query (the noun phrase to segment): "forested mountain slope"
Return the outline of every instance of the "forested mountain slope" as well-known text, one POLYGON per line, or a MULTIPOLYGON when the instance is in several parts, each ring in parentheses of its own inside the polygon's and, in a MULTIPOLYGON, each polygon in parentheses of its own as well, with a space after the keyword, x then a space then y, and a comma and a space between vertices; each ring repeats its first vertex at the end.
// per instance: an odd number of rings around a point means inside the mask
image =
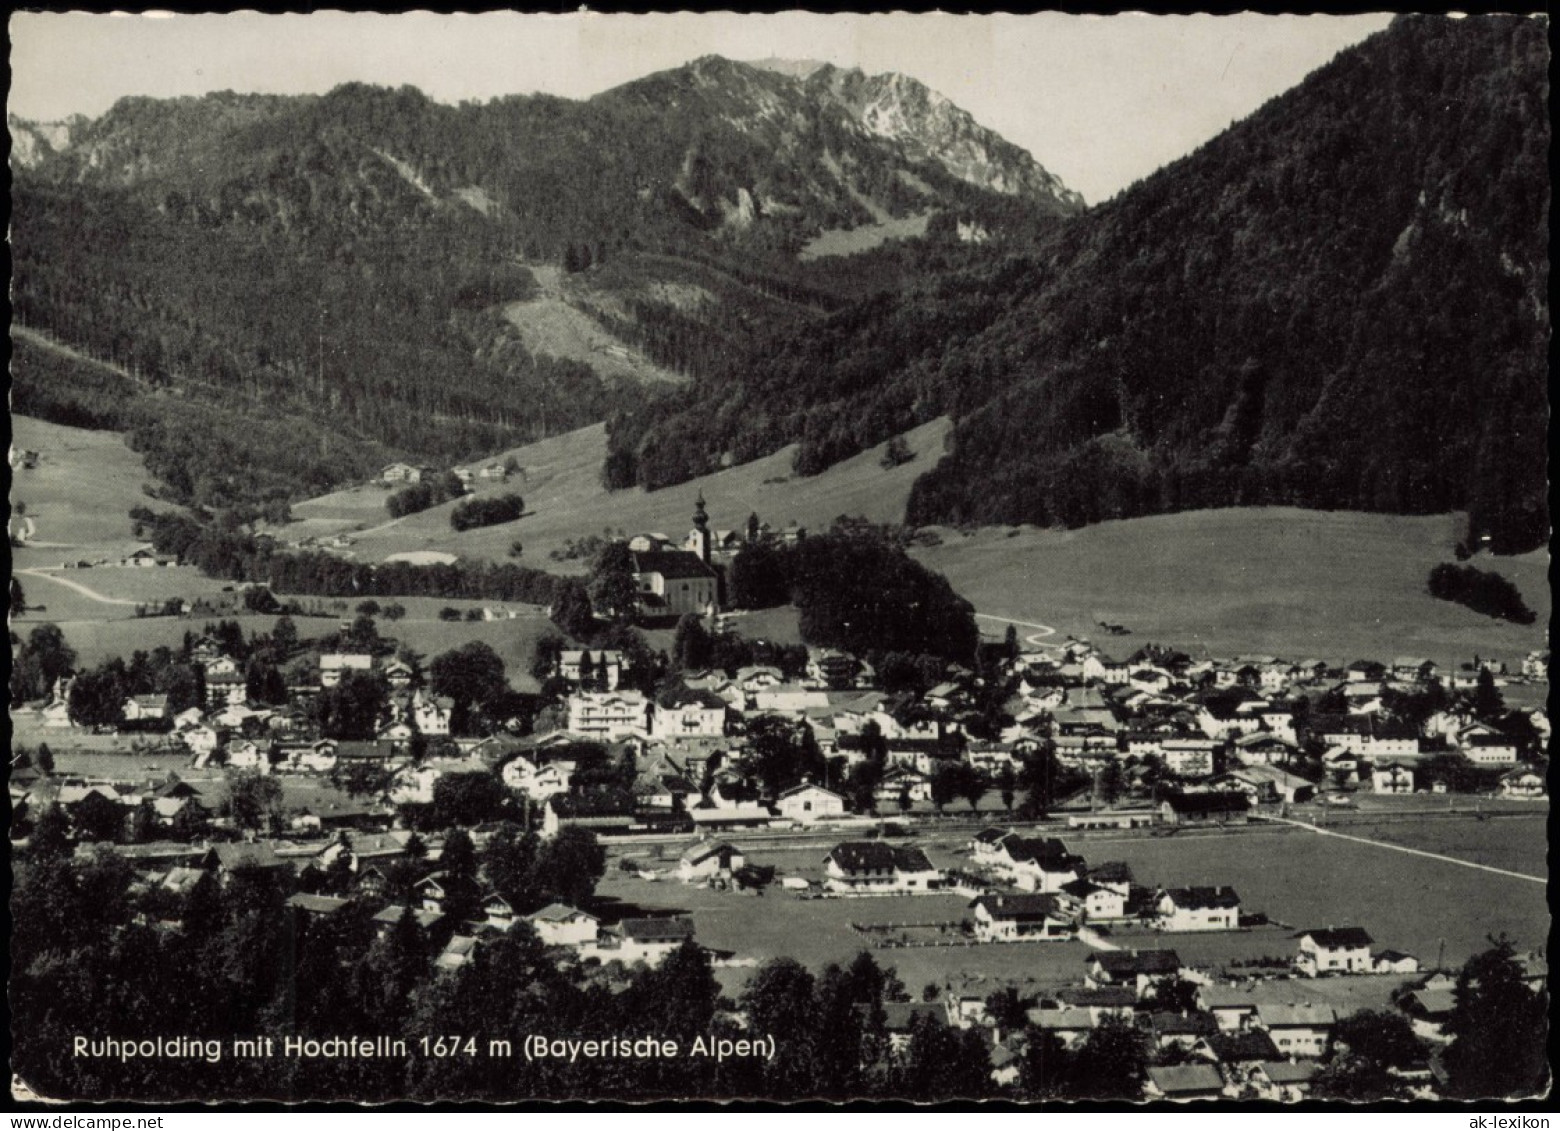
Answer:
MULTIPOLYGON (((317 493, 324 478, 346 479, 393 453, 447 463, 634 410, 648 392, 614 366, 549 356, 503 313, 537 294, 527 263, 560 266, 572 281, 562 298, 602 327, 602 340, 619 341, 678 371, 703 371, 729 336, 794 334, 869 280, 860 265, 797 264, 795 251, 822 231, 868 224, 880 217, 947 213, 942 232, 958 220, 1035 232, 1078 210, 1079 202, 1025 153, 965 122, 951 168, 938 159, 936 132, 875 132, 833 93, 760 69, 710 57, 579 102, 538 95, 447 107, 416 92, 348 84, 322 96, 215 95, 171 100, 124 98, 102 117, 48 126, 12 121, 14 298, 19 323, 131 375, 114 393, 53 380, 31 403, 34 412, 132 427, 125 413, 151 395, 188 407, 196 432, 218 436, 240 418, 293 412, 333 434, 331 452, 294 490, 270 477, 265 492, 317 493)), ((903 270, 892 253, 873 260, 883 277, 903 270)), ((191 470, 192 500, 204 477, 191 470)))
POLYGON ((809 473, 913 424, 951 412, 958 421, 949 456, 919 481, 909 504, 909 522, 1067 524, 1196 507, 1265 503, 1417 513, 1466 508, 1498 548, 1529 549, 1545 537, 1546 352, 1548 340, 1547 24, 1539 19, 1404 17, 1198 150, 1053 233, 1042 250, 841 309, 806 336, 769 341, 654 411, 614 422, 615 473, 657 487, 800 440, 796 469, 809 473))

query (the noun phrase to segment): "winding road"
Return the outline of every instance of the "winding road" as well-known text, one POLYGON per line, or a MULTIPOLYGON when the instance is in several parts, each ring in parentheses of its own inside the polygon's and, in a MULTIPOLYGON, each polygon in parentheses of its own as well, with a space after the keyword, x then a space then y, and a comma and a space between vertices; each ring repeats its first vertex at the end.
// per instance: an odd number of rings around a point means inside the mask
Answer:
POLYGON ((1057 630, 1053 627, 1037 623, 1018 620, 989 614, 975 613, 976 618, 1009 624, 1022 628, 1037 630, 1025 637, 1025 643, 1038 647, 1055 650, 1061 650, 1062 646, 1046 639, 1056 635, 1057 630))

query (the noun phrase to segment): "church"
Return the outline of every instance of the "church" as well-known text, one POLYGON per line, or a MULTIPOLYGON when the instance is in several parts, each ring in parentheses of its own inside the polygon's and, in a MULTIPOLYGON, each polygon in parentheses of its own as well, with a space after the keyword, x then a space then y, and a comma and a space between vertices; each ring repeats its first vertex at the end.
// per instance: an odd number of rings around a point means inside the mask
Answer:
POLYGON ((664 544, 654 536, 641 536, 630 542, 635 580, 638 586, 640 616, 649 619, 680 617, 687 613, 713 617, 719 610, 719 575, 711 563, 713 547, 705 501, 701 493, 697 500, 693 523, 681 550, 661 548, 664 544))

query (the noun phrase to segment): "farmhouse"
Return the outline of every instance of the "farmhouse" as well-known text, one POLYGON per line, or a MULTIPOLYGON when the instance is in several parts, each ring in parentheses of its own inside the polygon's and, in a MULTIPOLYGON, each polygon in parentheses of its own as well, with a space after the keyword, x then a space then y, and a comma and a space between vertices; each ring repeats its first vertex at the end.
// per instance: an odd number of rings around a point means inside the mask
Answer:
POLYGON ((1030 939, 1039 940, 1059 940, 1072 937, 1074 927, 1068 916, 1060 909, 1055 896, 1043 894, 998 894, 979 896, 972 903, 975 937, 984 942, 1007 942, 1030 939))
POLYGON ((826 888, 831 891, 849 894, 912 893, 935 890, 942 886, 942 875, 929 861, 922 850, 911 847, 891 846, 878 840, 841 843, 825 857, 826 888))
POLYGON ((1499 733, 1470 735, 1462 745, 1462 753, 1477 766, 1498 766, 1515 764, 1518 759, 1518 748, 1513 740, 1499 733))
POLYGON ((1144 1086, 1145 1094, 1152 1097, 1174 1100, 1218 1099, 1223 1093, 1224 1081, 1217 1068, 1210 1064, 1192 1063, 1180 1065, 1151 1066, 1146 1069, 1148 1078, 1144 1086))
POLYGON ((1299 954, 1296 965, 1301 971, 1311 976, 1332 973, 1371 973, 1374 965, 1370 949, 1373 940, 1363 928, 1356 927, 1330 928, 1312 929, 1299 934, 1299 954))
POLYGON ((1182 964, 1176 951, 1164 949, 1095 952, 1091 954, 1086 967, 1085 984, 1092 986, 1124 986, 1132 988, 1140 997, 1149 985, 1160 981, 1174 979, 1180 975, 1182 964))
POLYGON ((1398 762, 1391 762, 1373 766, 1371 773, 1372 787, 1377 794, 1410 794, 1414 792, 1415 775, 1413 769, 1398 762))
POLYGON ((1291 1062, 1279 1060, 1259 1062, 1252 1070, 1248 1079, 1261 1099, 1276 1102, 1297 1102, 1309 1094, 1312 1080, 1319 1070, 1319 1066, 1311 1062, 1291 1062))
POLYGON ((1240 901, 1234 888, 1220 886, 1162 889, 1156 902, 1158 917, 1156 924, 1161 930, 1174 932, 1216 930, 1234 930, 1238 928, 1240 901))
POLYGON ((1248 800, 1242 793, 1225 791, 1172 793, 1160 804, 1161 819, 1167 824, 1179 826, 1239 825, 1247 823, 1250 808, 1248 800))
POLYGON ((1511 771, 1501 778, 1500 789, 1502 796, 1528 799, 1545 797, 1546 793, 1546 784, 1544 776, 1534 769, 1525 767, 1511 771))

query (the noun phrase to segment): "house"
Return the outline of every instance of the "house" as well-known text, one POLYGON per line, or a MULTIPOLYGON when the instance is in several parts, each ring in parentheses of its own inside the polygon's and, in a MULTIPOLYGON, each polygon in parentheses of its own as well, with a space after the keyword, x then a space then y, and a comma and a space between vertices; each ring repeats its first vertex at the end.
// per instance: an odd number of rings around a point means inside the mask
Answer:
POLYGON ((1475 734, 1468 737, 1461 745, 1462 753, 1477 766, 1495 766, 1512 765, 1518 761, 1519 751, 1514 741, 1502 734, 1475 734))
POLYGON ((1176 951, 1167 949, 1100 951, 1091 953, 1086 965, 1085 984, 1092 987, 1111 986, 1131 988, 1140 997, 1149 986, 1159 982, 1173 980, 1181 975, 1182 964, 1176 951))
POLYGON ((1258 1003, 1249 990, 1234 986, 1218 984, 1201 986, 1197 992, 1197 1002, 1200 1009, 1212 1016, 1221 1033, 1236 1032, 1246 1028, 1254 1014, 1258 1003))
POLYGON ((1138 996, 1130 989, 1123 987, 1083 987, 1069 986, 1055 991, 1050 1000, 1062 1009, 1084 1009, 1090 1012, 1097 1023, 1110 1018, 1129 1022, 1133 1020, 1138 996))
POLYGON ((844 842, 835 847, 824 860, 826 874, 825 887, 832 892, 850 894, 894 894, 932 891, 942 887, 942 875, 919 848, 889 845, 879 841, 844 842))
POLYGON ((214 728, 204 725, 197 725, 181 731, 178 736, 189 750, 197 756, 212 754, 220 743, 220 736, 214 728))
POLYGON ((1379 682, 1385 677, 1387 669, 1384 665, 1376 661, 1358 660, 1347 666, 1344 673, 1346 682, 1379 682))
POLYGON ((262 774, 269 773, 271 766, 269 754, 269 746, 264 746, 251 740, 241 739, 229 743, 226 749, 226 763, 231 768, 256 771, 262 774))
POLYGON ((631 551, 632 567, 638 594, 640 616, 648 618, 669 618, 691 613, 701 616, 712 616, 719 612, 718 589, 719 577, 708 563, 708 549, 703 554, 681 550, 631 551))
POLYGON ((933 1002, 882 1002, 881 1007, 883 1014, 885 1032, 888 1038, 890 1051, 895 1054, 902 1053, 907 1049, 911 1040, 916 1019, 924 1017, 943 1025, 947 1025, 947 1011, 943 1005, 933 1002))
POLYGON ((1158 916, 1155 924, 1160 930, 1174 932, 1217 930, 1236 930, 1239 926, 1239 896, 1233 888, 1219 886, 1161 889, 1155 904, 1158 916))
POLYGON ((345 674, 352 672, 368 673, 373 669, 373 658, 370 654, 352 653, 324 653, 319 657, 320 685, 327 688, 337 686, 345 674))
POLYGON ((212 846, 203 859, 202 866, 208 869, 215 868, 225 880, 235 872, 245 870, 275 870, 287 867, 287 863, 277 855, 273 846, 269 841, 219 843, 212 846))
POLYGON ((1412 794, 1414 790, 1415 777, 1413 769, 1398 762, 1391 762, 1373 766, 1371 773, 1372 787, 1377 794, 1412 794))
POLYGON ((1290 761, 1296 751, 1294 743, 1268 731, 1254 731, 1237 737, 1232 742, 1232 752, 1245 765, 1261 764, 1272 765, 1290 761))
POLYGON ((1225 1082, 1216 1067, 1208 1064, 1191 1063, 1180 1065, 1151 1065, 1146 1069, 1147 1079, 1144 1085, 1144 1095, 1156 1098, 1185 1101, 1215 1099, 1222 1097, 1225 1082))
POLYGON ((1446 1040, 1445 1026, 1451 1017, 1456 1004, 1454 989, 1449 986, 1427 986, 1410 991, 1400 1000, 1399 1006, 1408 1018, 1412 1029, 1416 1035, 1424 1039, 1438 1042, 1446 1040))
POLYGON ((338 748, 336 741, 328 739, 320 739, 315 741, 279 744, 278 751, 290 769, 326 773, 335 768, 338 748))
POLYGON ((1089 1010, 1045 1008, 1034 1008, 1026 1011, 1026 1019, 1029 1025, 1041 1032, 1055 1036, 1067 1050, 1072 1050, 1081 1046, 1099 1026, 1089 1010))
POLYGON ((403 691, 409 689, 415 675, 415 671, 411 665, 399 657, 393 657, 384 664, 382 672, 387 683, 393 691, 403 691))
POLYGON ((880 811, 890 811, 900 806, 901 800, 911 802, 929 802, 931 798, 930 776, 909 767, 894 767, 887 771, 874 791, 874 802, 880 811))
POLYGON ((580 946, 595 944, 599 936, 600 921, 589 913, 561 903, 552 903, 527 917, 540 941, 545 945, 580 946))
POLYGON ((616 929, 621 939, 616 957, 626 963, 642 961, 651 966, 656 966, 671 952, 695 936, 693 919, 686 917, 644 918, 624 919, 616 929))
POLYGON ((993 826, 983 829, 968 843, 973 860, 979 864, 991 865, 1001 856, 1001 842, 1012 834, 1011 830, 993 826))
POLYGON ((661 696, 656 702, 651 724, 651 736, 656 739, 673 740, 688 738, 717 738, 725 735, 729 704, 719 696, 706 690, 676 690, 661 696))
POLYGON ((696 882, 719 877, 728 878, 745 865, 745 857, 741 850, 726 842, 699 842, 687 849, 680 858, 678 868, 679 878, 686 883, 696 882))
POLYGON ((424 477, 432 474, 432 469, 420 466, 397 462, 389 465, 382 469, 379 477, 381 482, 388 484, 397 483, 420 483, 424 477))
POLYGON ((1056 897, 1061 909, 1074 917, 1077 922, 1117 921, 1126 918, 1127 896, 1113 888, 1101 886, 1083 878, 1063 884, 1056 897))
POLYGON ((636 817, 631 808, 608 807, 591 803, 585 799, 566 794, 549 797, 544 805, 541 834, 542 839, 551 839, 564 827, 576 827, 588 829, 599 836, 626 833, 635 825, 636 817))
POLYGON ((487 895, 481 903, 481 909, 487 926, 502 931, 507 931, 514 925, 515 913, 512 905, 500 894, 495 892, 487 895))
POLYGON ((1433 661, 1418 657, 1395 657, 1391 664, 1391 675, 1394 680, 1405 682, 1433 682, 1439 669, 1433 661))
POLYGON ((1160 805, 1161 820, 1168 825, 1183 826, 1240 825, 1247 824, 1250 806, 1248 799, 1241 792, 1220 791, 1190 793, 1186 792, 1170 794, 1160 805))
POLYGON ((1259 763, 1237 769, 1212 780, 1209 784, 1215 789, 1238 792, 1245 795, 1252 805, 1282 802, 1293 803, 1307 799, 1315 793, 1315 786, 1305 779, 1270 765, 1259 763))
POLYGON ((292 895, 287 901, 288 905, 312 920, 325 918, 339 911, 349 903, 347 899, 304 893, 292 895))
POLYGON ((1193 1053, 1233 1070, 1242 1070, 1266 1060, 1279 1059, 1279 1050, 1265 1030, 1247 1028, 1233 1031, 1219 1030, 1201 1037, 1192 1046, 1193 1053))
POLYGON ((603 650, 593 653, 586 650, 564 650, 559 655, 555 669, 558 676, 576 685, 586 682, 592 682, 595 690, 612 691, 617 690, 621 677, 623 660, 620 652, 613 650, 603 650))
POLYGON ((1337 1017, 1333 1007, 1326 1005, 1277 1003, 1258 1003, 1252 1024, 1256 1027, 1265 1030, 1282 1056, 1305 1057, 1320 1057, 1326 1054, 1337 1017))
MULTIPOLYGON (((399 904, 389 904, 373 916, 376 933, 381 937, 388 935, 400 921, 407 908, 399 904)), ((413 908, 411 912, 412 918, 418 927, 429 936, 433 936, 444 923, 444 915, 435 910, 413 908)))
POLYGON ((792 788, 780 794, 774 806, 782 818, 803 823, 844 816, 846 810, 846 800, 839 794, 814 784, 803 784, 792 788))
POLYGON ((1309 1094, 1312 1080, 1320 1069, 1315 1062, 1295 1062, 1274 1060, 1260 1062, 1253 1067, 1247 1078, 1261 1099, 1273 1102, 1291 1103, 1300 1101, 1309 1094))
POLYGON ((168 696, 164 695, 144 695, 128 697, 123 703, 122 712, 125 722, 163 721, 168 718, 168 696))
POLYGON ((1529 767, 1523 767, 1511 771, 1502 776, 1500 783, 1500 792, 1503 797, 1527 799, 1538 799, 1546 797, 1546 781, 1544 775, 1529 767))
POLYGON ((1205 777, 1214 773, 1214 754, 1219 744, 1211 739, 1187 738, 1166 738, 1159 743, 1159 754, 1167 769, 1175 775, 1185 778, 1205 777))
POLYGON ((1071 919, 1058 905, 1057 899, 1054 895, 1033 893, 1029 894, 996 894, 977 897, 970 905, 973 912, 975 938, 983 942, 1009 942, 1025 940, 1062 940, 1073 937, 1075 927, 1071 919))
POLYGON ((1419 972, 1420 964, 1418 958, 1406 953, 1388 949, 1372 955, 1372 972, 1379 974, 1414 974, 1419 972))
POLYGON ((444 881, 447 873, 440 871, 431 874, 416 882, 413 886, 414 897, 417 899, 422 910, 442 913, 448 894, 444 881))
POLYGON ((1217 1032, 1217 1026, 1211 1014, 1198 1011, 1183 1012, 1156 1012, 1148 1015, 1147 1026, 1156 1048, 1162 1050, 1174 1047, 1189 1051, 1200 1040, 1217 1032))
POLYGON ((1373 940, 1363 928, 1357 927, 1330 928, 1314 929, 1299 933, 1299 952, 1295 966, 1312 977, 1332 973, 1371 973, 1375 965, 1370 950, 1373 940))
POLYGON ((582 692, 569 696, 567 730, 576 734, 615 741, 629 737, 646 737, 650 731, 651 705, 642 693, 635 691, 597 693, 582 692))
POLYGON ((1081 878, 1085 863, 1083 858, 1069 852, 1063 842, 1055 838, 1025 838, 1013 833, 1001 842, 1001 854, 993 861, 993 868, 1007 875, 1022 890, 1046 893, 1059 892, 1063 886, 1081 878))

